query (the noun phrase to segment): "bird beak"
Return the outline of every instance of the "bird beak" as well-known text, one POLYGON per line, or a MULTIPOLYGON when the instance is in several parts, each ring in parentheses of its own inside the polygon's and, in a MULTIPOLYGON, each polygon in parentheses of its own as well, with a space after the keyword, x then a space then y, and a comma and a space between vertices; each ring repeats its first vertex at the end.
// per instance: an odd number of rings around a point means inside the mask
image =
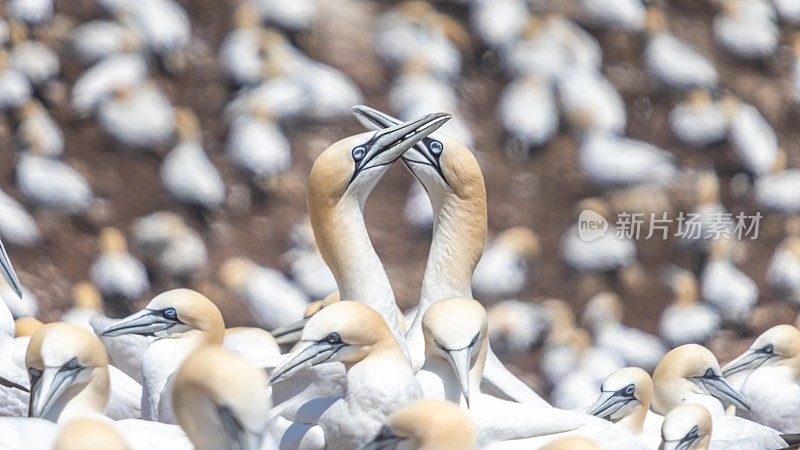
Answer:
POLYGON ((742 409, 748 410, 750 409, 746 401, 742 396, 742 395, 732 388, 723 377, 716 375, 706 375, 699 377, 695 377, 696 382, 706 389, 708 393, 724 403, 728 403, 742 409))
POLYGON ((2 269, 2 274, 6 281, 20 298, 22 298, 22 287, 14 270, 9 257, 1 240, 0 241, 0 265, 2 269))
POLYGON ((300 340, 301 333, 305 325, 311 317, 311 315, 300 320, 276 328, 271 331, 272 336, 276 339, 277 343, 282 345, 293 344, 300 340))
MULTIPOLYGON (((435 151, 430 147, 436 142, 440 147, 443 143, 429 137, 425 137, 414 145, 402 155, 402 159, 408 170, 414 173, 414 165, 418 164, 430 166, 438 173, 445 182, 447 182, 444 176, 439 159, 444 146, 435 151)), ((379 130, 395 126, 403 122, 381 111, 362 105, 358 105, 351 108, 351 111, 359 122, 366 128, 372 130, 379 130)))
POLYGON ((360 450, 386 450, 395 449, 399 443, 406 439, 406 438, 396 435, 388 426, 384 425, 376 437, 371 441, 360 448, 360 450))
POLYGON ((271 385, 285 380, 305 369, 329 361, 339 350, 347 345, 343 343, 335 344, 330 344, 324 341, 305 341, 301 340, 296 346, 293 352, 287 356, 283 363, 273 370, 269 380, 271 385))
POLYGON ((433 113, 414 120, 378 130, 371 139, 362 145, 367 151, 366 155, 356 165, 351 182, 355 179, 360 172, 367 169, 389 165, 398 159, 411 147, 437 129, 453 116, 445 113, 433 113))
POLYGON ((100 336, 110 336, 110 337, 134 334, 146 336, 156 336, 161 332, 165 331, 182 322, 165 318, 159 311, 145 309, 121 319, 115 324, 105 329, 100 336))
POLYGON ((752 349, 747 351, 732 361, 725 365, 722 369, 723 375, 726 377, 740 372, 758 368, 772 358, 775 354, 752 349))
POLYGON ((631 401, 636 399, 634 397, 621 395, 616 391, 605 391, 601 390, 601 394, 593 405, 589 409, 586 414, 595 416, 609 420, 613 414, 617 412, 631 401))
POLYGON ((691 449, 693 444, 699 437, 691 437, 687 436, 680 440, 663 441, 659 447, 659 450, 687 450, 691 449))
POLYGON ((445 351, 447 358, 454 370, 458 379, 468 408, 470 405, 470 386, 469 373, 471 362, 471 356, 472 346, 469 346, 462 349, 445 351))
POLYGON ((65 370, 62 368, 56 368, 46 367, 40 377, 35 381, 31 387, 29 410, 28 417, 43 417, 59 398, 72 384, 80 371, 79 369, 65 370))

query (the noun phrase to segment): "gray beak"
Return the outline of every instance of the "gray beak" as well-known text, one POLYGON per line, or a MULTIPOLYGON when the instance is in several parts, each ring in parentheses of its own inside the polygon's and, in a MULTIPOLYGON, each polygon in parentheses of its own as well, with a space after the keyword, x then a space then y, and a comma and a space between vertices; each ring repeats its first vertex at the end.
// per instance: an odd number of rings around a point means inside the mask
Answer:
POLYGON ((216 411, 226 435, 229 439, 235 450, 258 450, 261 446, 263 439, 263 434, 251 431, 244 426, 237 416, 228 406, 222 405, 216 405, 216 411))
POLYGON ((738 408, 749 410, 749 406, 743 396, 731 387, 722 376, 713 373, 712 369, 708 369, 704 375, 699 377, 694 378, 695 383, 700 385, 710 394, 724 403, 731 404, 738 408))
POLYGON ((381 429, 376 437, 370 442, 361 447, 360 450, 386 450, 395 449, 399 443, 406 439, 395 434, 388 426, 384 425, 381 429))
POLYGON ((311 316, 309 316, 295 322, 278 327, 272 330, 271 333, 278 343, 282 345, 293 344, 299 341, 301 336, 301 332, 311 316))
POLYGON ((0 265, 2 269, 2 274, 6 281, 20 298, 22 298, 22 287, 14 270, 9 257, 1 240, 0 241, 0 265))
POLYGON ((29 408, 29 417, 43 417, 60 397, 72 384, 80 371, 80 368, 69 370, 62 368, 54 368, 46 367, 40 377, 32 381, 29 408))
POLYGON ((778 356, 774 353, 769 353, 759 349, 752 349, 745 352, 737 358, 730 362, 722 368, 723 375, 726 377, 740 372, 756 369, 772 358, 778 356))
POLYGON ((601 394, 593 405, 589 409, 586 413, 587 414, 599 417, 607 420, 611 420, 612 416, 624 407, 637 399, 633 396, 628 396, 620 393, 620 391, 605 391, 601 390, 601 394))
POLYGON ((461 349, 445 351, 447 358, 454 370, 458 379, 468 408, 470 404, 470 386, 469 373, 471 362, 471 354, 472 346, 461 349))
POLYGON ((353 175, 354 180, 362 170, 390 165, 399 158, 410 148, 418 142, 436 130, 453 116, 445 113, 433 113, 414 120, 396 125, 376 131, 372 138, 361 146, 365 155, 357 162, 353 175))
POLYGON ((698 427, 694 426, 682 439, 670 440, 663 439, 659 447, 659 450, 691 450, 695 444, 702 436, 698 432, 698 427))
POLYGON ((145 309, 124 318, 115 324, 102 331, 101 336, 110 336, 110 337, 133 334, 147 336, 156 336, 160 333, 182 323, 178 320, 169 319, 164 317, 160 311, 145 309))
MULTIPOLYGON (((440 141, 430 137, 425 137, 414 145, 406 152, 402 155, 402 159, 407 168, 413 173, 413 168, 414 164, 418 164, 431 166, 441 177, 446 182, 439 159, 444 149, 443 145, 440 141)), ((395 126, 403 122, 381 111, 362 105, 358 105, 351 108, 351 111, 359 122, 366 128, 372 130, 379 130, 395 126)))
POLYGON ((331 344, 324 341, 305 341, 301 340, 297 345, 293 352, 287 356, 284 362, 272 371, 269 381, 271 385, 285 380, 307 368, 326 362, 332 358, 339 350, 347 345, 343 343, 331 344))

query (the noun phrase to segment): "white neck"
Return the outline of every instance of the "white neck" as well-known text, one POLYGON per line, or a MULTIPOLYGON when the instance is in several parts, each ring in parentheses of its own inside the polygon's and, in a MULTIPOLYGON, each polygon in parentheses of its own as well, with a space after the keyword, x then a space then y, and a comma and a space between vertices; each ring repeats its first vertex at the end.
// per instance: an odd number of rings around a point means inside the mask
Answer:
POLYGON ((142 396, 142 418, 148 420, 159 420, 159 406, 166 387, 171 377, 177 370, 186 358, 196 349, 203 344, 202 334, 188 334, 179 338, 167 338, 156 340, 150 344, 144 354, 142 366, 143 389, 142 396))

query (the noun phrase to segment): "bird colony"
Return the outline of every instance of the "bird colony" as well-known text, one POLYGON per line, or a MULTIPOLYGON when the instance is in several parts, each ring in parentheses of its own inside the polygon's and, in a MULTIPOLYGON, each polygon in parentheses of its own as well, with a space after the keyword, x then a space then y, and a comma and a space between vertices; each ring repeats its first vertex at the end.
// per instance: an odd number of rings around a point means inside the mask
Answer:
POLYGON ((512 449, 577 450, 774 450, 800 445, 800 185, 800 0, 475 0, 372 2, 364 0, 183 0, 5 0, 0 17, 0 446, 1 450, 512 449))

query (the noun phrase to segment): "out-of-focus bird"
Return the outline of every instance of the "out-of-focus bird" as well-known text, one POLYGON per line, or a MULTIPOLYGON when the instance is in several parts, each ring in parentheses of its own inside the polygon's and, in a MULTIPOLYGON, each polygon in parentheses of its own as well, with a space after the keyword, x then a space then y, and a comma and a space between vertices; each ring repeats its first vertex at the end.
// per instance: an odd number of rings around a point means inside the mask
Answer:
POLYGON ((703 299, 719 311, 721 317, 726 321, 741 324, 746 322, 749 313, 758 300, 758 289, 753 280, 735 266, 731 256, 732 244, 731 239, 717 239, 712 241, 709 259, 702 272, 701 285, 701 295, 703 299))
MULTIPOLYGON (((71 293, 72 299, 72 306, 62 314, 59 321, 79 326, 90 331, 94 331, 90 322, 92 318, 103 313, 103 300, 99 291, 91 283, 83 281, 74 285, 71 293)), ((125 367, 121 369, 125 372, 125 367)))
POLYGON ((53 118, 41 104, 35 100, 27 101, 18 111, 19 123, 15 136, 19 149, 50 157, 57 157, 61 155, 64 147, 64 138, 61 130, 53 118))
POLYGON ((139 49, 141 43, 137 34, 129 27, 122 23, 106 20, 94 20, 80 25, 72 30, 70 36, 71 47, 84 62, 93 63, 114 55, 132 52, 139 49))
POLYGON ((515 43, 525 27, 529 15, 527 3, 522 0, 479 0, 471 2, 469 11, 471 28, 490 49, 501 50, 506 49, 515 43))
POLYGON ((614 135, 602 130, 591 132, 585 136, 580 148, 580 163, 582 172, 587 181, 596 186, 604 188, 639 185, 647 183, 668 184, 675 179, 678 174, 674 155, 663 149, 645 142, 614 135))
POLYGON ((330 269, 323 259, 318 249, 310 223, 307 218, 293 226, 290 236, 292 247, 282 256, 289 266, 289 272, 293 281, 304 291, 309 298, 316 299, 322 299, 337 290, 336 281, 330 269))
POLYGON ((135 2, 114 2, 119 8, 112 8, 112 12, 122 15, 124 21, 135 30, 141 40, 150 51, 163 58, 168 62, 180 52, 189 44, 191 37, 190 22, 187 14, 180 4, 172 0, 142 0, 135 2))
POLYGON ((52 0, 11 0, 5 4, 5 12, 8 18, 30 25, 42 25, 52 20, 54 13, 54 6, 52 0))
POLYGON ((532 76, 518 78, 506 87, 500 99, 499 110, 499 115, 505 129, 512 139, 517 153, 527 155, 533 150, 545 144, 558 130, 559 122, 557 105, 551 88, 543 79, 532 76))
POLYGON ((425 399, 414 401, 397 409, 384 421, 384 425, 371 441, 360 449, 365 450, 375 450, 405 446, 420 450, 469 450, 477 448, 477 437, 475 426, 467 413, 456 405, 451 402, 440 400, 425 399))
POLYGON ((660 334, 667 344, 673 347, 690 343, 704 344, 718 331, 721 322, 717 312, 700 302, 697 281, 693 274, 685 270, 674 268, 667 275, 667 281, 675 295, 674 302, 663 311, 659 322, 660 334))
POLYGON ((610 292, 603 292, 596 295, 587 303, 582 320, 593 333, 597 345, 616 353, 624 360, 626 365, 640 367, 648 371, 653 369, 666 351, 659 338, 623 324, 624 305, 617 294, 610 292))
POLYGON ((253 4, 257 6, 260 17, 265 22, 290 31, 300 31, 307 30, 312 27, 317 17, 318 7, 318 0, 253 0, 253 4))
POLYGON ((778 143, 778 139, 772 127, 754 106, 742 103, 731 95, 723 100, 726 113, 729 118, 728 135, 734 151, 741 161, 745 169, 756 177, 767 174, 777 167, 782 165, 784 157, 778 143))
POLYGON ((723 0, 722 5, 722 12, 714 19, 713 28, 715 40, 730 53, 739 58, 753 60, 760 60, 772 55, 776 52, 781 34, 776 22, 775 12, 771 4, 764 0, 723 0))
POLYGON ((34 332, 44 325, 41 321, 33 317, 21 317, 14 321, 15 331, 15 337, 27 337, 31 336, 34 332))
POLYGON ((792 40, 792 48, 794 56, 793 68, 792 69, 792 80, 793 92, 795 101, 800 101, 800 34, 794 34, 792 40))
POLYGON ((98 121, 103 129, 116 140, 128 147, 135 149, 150 149, 166 142, 173 133, 177 121, 175 116, 175 112, 169 100, 160 88, 152 81, 135 84, 122 85, 114 89, 110 96, 100 103, 98 111, 98 121))
POLYGON ((410 187, 404 209, 404 217, 413 230, 419 233, 430 233, 434 222, 433 211, 430 200, 422 184, 415 180, 410 187))
POLYGON ((619 134, 623 133, 626 123, 626 111, 622 98, 608 79, 601 74, 593 70, 582 68, 567 71, 558 82, 558 97, 562 112, 572 126, 588 133, 596 132, 598 133, 619 134))
POLYGON ((695 90, 690 93, 686 100, 676 105, 670 113, 668 119, 673 134, 683 143, 696 147, 702 147, 723 141, 726 137, 728 120, 719 102, 713 100, 710 92, 703 90, 695 90))
POLYGON ((5 49, 0 49, 0 111, 16 108, 20 106, 30 99, 33 93, 33 89, 29 81, 24 74, 10 66, 10 57, 8 53, 5 49))
POLYGON ((0 190, 0 217, 4 217, 0 224, 0 235, 6 242, 10 242, 17 245, 28 246, 32 246, 38 244, 42 239, 41 233, 34 219, 22 205, 15 199, 6 193, 0 190))
POLYGON ((562 237, 561 246, 561 253, 566 263, 573 269, 581 273, 600 273, 614 271, 632 265, 636 260, 636 245, 628 236, 616 236, 617 231, 613 223, 609 223, 610 213, 609 206, 599 198, 589 198, 582 201, 576 206, 575 223, 569 227, 562 237), (594 223, 600 233, 596 236, 591 236, 580 230, 582 226, 587 227, 589 223, 594 223))
POLYGON ((651 7, 647 12, 647 30, 649 34, 649 38, 644 57, 649 72, 662 83, 673 89, 702 88, 713 88, 717 83, 718 77, 714 65, 704 56, 668 32, 666 16, 659 8, 651 7))
POLYGON ((243 258, 233 258, 224 262, 220 271, 220 277, 228 288, 232 289, 243 302, 259 325, 269 330, 292 323, 303 318, 308 300, 304 293, 296 287, 281 273, 274 269, 256 265, 253 261, 243 258))
POLYGON ((795 216, 788 219, 786 223, 786 236, 776 249, 771 259, 765 276, 770 287, 775 294, 794 303, 800 303, 800 217, 795 216))
POLYGON ((127 243, 125 238, 121 231, 115 228, 108 227, 101 230, 99 238, 101 252, 95 260, 89 270, 89 276, 91 281, 106 298, 130 301, 139 300, 149 289, 149 282, 144 264, 128 252, 127 243))
POLYGON ((540 305, 511 299, 499 302, 487 308, 488 326, 488 335, 492 348, 499 353, 506 355, 523 355, 540 342, 546 335, 550 325, 545 308, 540 305))
POLYGON ((135 245, 158 269, 158 273, 170 278, 185 279, 208 264, 208 257, 206 247, 202 237, 185 223, 182 217, 172 212, 157 212, 135 220, 132 231, 135 245))
POLYGON ((182 203, 210 210, 219 208, 225 200, 225 187, 221 176, 216 168, 208 158, 202 146, 199 121, 193 112, 184 108, 178 108, 175 112, 175 125, 178 138, 178 143, 163 160, 160 167, 160 175, 166 189, 173 197, 182 203))
POLYGON ((60 69, 60 63, 57 54, 50 48, 42 42, 27 39, 27 33, 26 29, 18 24, 12 23, 10 27, 13 48, 9 54, 10 62, 10 67, 25 75, 33 86, 41 86, 55 77, 56 77, 60 69))
POLYGON ((16 168, 16 179, 19 189, 29 202, 41 208, 69 214, 84 214, 90 209, 94 201, 92 190, 84 177, 67 163, 35 154, 23 153, 19 158, 16 168))
POLYGON ((474 271, 472 285, 474 295, 482 300, 503 300, 513 298, 523 290, 527 284, 531 261, 540 253, 540 243, 538 237, 530 228, 521 226, 507 229, 497 235, 483 254, 474 271))
POLYGON ((71 93, 71 104, 74 111, 81 116, 86 116, 94 112, 101 102, 109 98, 116 90, 144 82, 148 76, 148 67, 143 57, 137 54, 120 54, 107 57, 100 61, 87 70, 83 72, 73 85, 71 93))
POLYGON ((133 450, 118 431, 112 425, 96 418, 85 417, 71 420, 64 425, 60 430, 53 446, 53 450, 133 450))
POLYGON ((261 32, 259 12, 255 4, 251 2, 245 2, 236 7, 233 16, 233 28, 225 37, 220 45, 219 56, 220 64, 227 77, 236 85, 249 85, 258 83, 264 76, 264 62, 261 52, 261 32))
POLYGON ((636 32, 640 31, 645 28, 646 16, 646 10, 641 0, 582 0, 583 9, 588 16, 590 21, 604 28, 618 28, 625 31, 636 32))
MULTIPOLYGON (((754 193, 757 204, 768 211, 781 212, 793 214, 800 213, 800 178, 800 170, 796 169, 789 169, 787 170, 777 170, 772 173, 759 177, 756 181, 754 187, 754 193)), ((779 153, 776 170, 783 162, 783 156, 779 153)))
POLYGON ((232 121, 226 146, 226 150, 233 164, 253 176, 257 184, 268 187, 275 183, 276 176, 290 168, 292 160, 291 145, 279 126, 274 121, 269 111, 254 104, 249 113, 236 116, 232 121))

